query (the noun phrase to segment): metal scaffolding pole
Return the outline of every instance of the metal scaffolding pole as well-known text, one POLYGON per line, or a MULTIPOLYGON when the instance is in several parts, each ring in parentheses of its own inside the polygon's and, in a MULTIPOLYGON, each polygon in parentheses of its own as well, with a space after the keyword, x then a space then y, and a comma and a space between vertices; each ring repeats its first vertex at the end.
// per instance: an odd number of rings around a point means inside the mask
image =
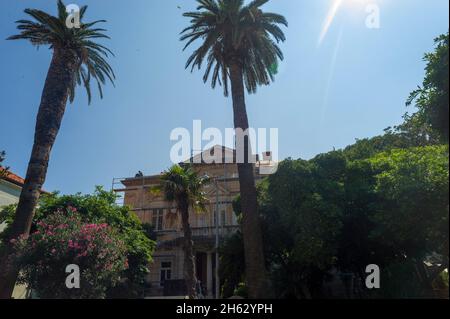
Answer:
POLYGON ((216 204, 215 225, 216 234, 215 239, 215 295, 216 299, 220 299, 220 288, 219 267, 219 191, 217 178, 215 179, 216 197, 216 204))

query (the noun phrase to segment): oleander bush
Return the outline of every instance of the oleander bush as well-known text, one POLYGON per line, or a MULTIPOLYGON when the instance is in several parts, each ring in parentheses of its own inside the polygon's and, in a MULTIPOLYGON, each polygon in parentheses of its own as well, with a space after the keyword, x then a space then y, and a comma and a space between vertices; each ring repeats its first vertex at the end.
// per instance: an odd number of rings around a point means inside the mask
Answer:
POLYGON ((41 298, 51 299, 56 298, 105 298, 107 290, 118 284, 124 270, 128 268, 127 251, 126 246, 116 231, 106 223, 98 224, 85 223, 75 208, 70 207, 65 210, 59 210, 38 222, 35 229, 28 238, 23 237, 12 240, 16 251, 15 259, 21 270, 19 282, 26 284, 41 298), (80 287, 69 289, 66 284, 66 280, 71 273, 66 273, 67 265, 78 265, 80 272, 80 287))

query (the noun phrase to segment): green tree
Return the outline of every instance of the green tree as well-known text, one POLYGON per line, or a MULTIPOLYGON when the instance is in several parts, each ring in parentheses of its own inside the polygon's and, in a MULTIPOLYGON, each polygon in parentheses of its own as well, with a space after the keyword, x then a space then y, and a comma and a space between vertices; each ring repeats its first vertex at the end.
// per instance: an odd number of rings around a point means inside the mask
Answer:
MULTIPOLYGON (((65 111, 67 101, 73 102, 75 97, 75 90, 77 85, 83 85, 87 92, 90 103, 91 98, 90 81, 96 79, 101 98, 103 96, 102 87, 108 78, 113 84, 114 73, 105 59, 111 51, 93 40, 109 37, 103 33, 104 29, 96 28, 95 25, 105 20, 101 20, 88 23, 81 23, 80 27, 68 28, 66 22, 68 14, 62 0, 57 0, 58 13, 56 17, 37 9, 26 9, 25 13, 34 19, 17 21, 20 34, 9 37, 9 40, 26 39, 36 46, 48 45, 52 50, 53 54, 44 87, 37 117, 33 147, 29 164, 12 228, 11 236, 16 237, 29 232, 42 187, 45 181, 51 150, 57 136, 65 111)), ((0 298, 10 298, 17 275, 17 270, 8 263, 7 255, 12 251, 8 247, 0 257, 0 298)), ((87 7, 83 6, 80 10, 80 20, 84 17, 87 7)))
POLYGON ((376 186, 375 190, 380 201, 374 216, 375 228, 371 235, 377 240, 381 240, 394 251, 397 259, 405 258, 415 263, 420 273, 421 286, 425 289, 430 289, 433 282, 444 269, 448 268, 449 238, 449 202, 448 198, 449 188, 448 146, 431 146, 398 150, 394 150, 380 154, 369 160, 375 172, 376 186), (428 276, 424 269, 424 262, 432 258, 439 259, 440 266, 428 276))
POLYGON ((191 209, 196 212, 202 212, 206 211, 207 198, 203 190, 203 186, 208 182, 208 178, 199 177, 192 167, 175 165, 161 175, 161 184, 153 189, 162 192, 166 201, 175 203, 181 216, 183 232, 184 232, 184 270, 188 295, 192 299, 197 298, 196 287, 197 281, 195 271, 195 258, 193 248, 192 234, 189 222, 189 212, 191 209))
MULTIPOLYGON (((288 159, 280 163, 277 173, 268 177, 258 185, 258 196, 262 225, 266 261, 276 297, 314 298, 327 296, 324 285, 329 277, 329 270, 334 267, 343 272, 356 274, 363 283, 366 277, 365 269, 368 264, 377 264, 384 270, 382 276, 389 279, 382 290, 374 293, 359 287, 359 297, 382 297, 389 298, 429 296, 430 287, 435 287, 444 268, 448 268, 448 146, 435 146, 399 148, 384 142, 377 146, 367 143, 369 157, 365 156, 362 148, 350 156, 346 151, 336 151, 320 155, 309 161, 288 159), (430 262, 435 265, 425 272, 425 262, 430 262), (418 278, 417 269, 421 272, 418 278)), ((221 251, 221 273, 227 277, 222 283, 224 297, 228 297, 242 280, 243 240, 239 233, 226 242, 221 251)), ((235 211, 241 213, 239 197, 235 204, 235 211)))
POLYGON ((2 177, 6 175, 6 171, 9 169, 7 167, 3 167, 2 164, 6 157, 6 155, 5 151, 0 151, 0 177, 2 177))
POLYGON ((1 166, 3 162, 5 159, 6 155, 5 151, 0 151, 0 167, 3 167, 1 166))
MULTIPOLYGON (((234 124, 238 137, 240 132, 245 132, 249 127, 245 101, 245 87, 249 93, 255 93, 259 85, 269 85, 273 81, 279 59, 283 60, 283 54, 275 42, 285 41, 285 36, 279 26, 281 24, 287 26, 287 21, 283 16, 273 13, 265 12, 260 8, 270 0, 255 0, 244 6, 244 0, 197 0, 198 4, 197 11, 185 13, 185 17, 191 18, 191 25, 183 30, 181 40, 187 40, 185 49, 198 39, 203 41, 200 47, 187 59, 186 68, 191 67, 193 71, 196 67, 200 69, 206 59, 206 69, 203 79, 207 83, 212 70, 211 84, 214 89, 217 83, 223 86, 225 97, 229 94, 229 82, 231 82, 231 93, 233 102, 234 124)), ((251 146, 247 135, 242 140, 245 159, 242 163, 238 163, 238 168, 243 215, 242 225, 245 248, 247 278, 250 298, 264 297, 268 294, 266 270, 264 266, 264 261, 260 223, 258 216, 257 199, 253 168, 251 161, 248 157, 251 146)))
MULTIPOLYGON (((71 195, 45 194, 40 198, 39 205, 32 223, 31 230, 35 231, 39 222, 58 211, 65 211, 71 208, 76 209, 77 213, 81 218, 83 223, 107 224, 115 230, 120 238, 126 246, 127 251, 126 255, 129 266, 121 275, 127 281, 122 281, 118 286, 107 291, 108 297, 142 297, 142 292, 144 288, 145 278, 148 273, 148 266, 152 259, 152 255, 155 247, 155 241, 148 237, 145 225, 142 225, 138 218, 128 207, 120 206, 116 204, 117 195, 113 192, 104 191, 101 187, 97 187, 95 193, 86 195, 79 194, 71 195)), ((13 221, 16 207, 15 205, 11 205, 0 211, 0 223, 5 222, 10 225, 13 221)), ((0 240, 8 237, 9 227, 0 235, 0 240)))
MULTIPOLYGON (((323 296, 321 289, 327 271, 334 263, 338 247, 337 240, 342 228, 343 200, 344 189, 343 182, 346 166, 346 161, 340 152, 332 152, 317 157, 310 161, 299 161, 286 160, 279 167, 278 172, 268 178, 268 196, 270 200, 267 212, 268 224, 281 223, 278 235, 285 234, 283 243, 278 240, 278 246, 272 248, 273 276, 277 293, 283 297, 311 298, 323 296)), ((269 234, 271 241, 275 239, 269 234)), ((270 232, 271 226, 266 230, 270 232)))
POLYGON ((428 63, 425 69, 426 73, 422 86, 412 92, 407 102, 408 105, 414 103, 418 109, 417 117, 419 118, 420 123, 427 125, 440 136, 442 141, 448 143, 449 139, 449 33, 441 35, 435 40, 436 46, 434 51, 425 55, 424 60, 428 63))
MULTIPOLYGON (((279 164, 277 173, 270 176, 258 185, 258 197, 262 224, 265 260, 272 283, 272 289, 276 297, 283 298, 305 298, 322 297, 321 288, 327 271, 334 262, 337 251, 337 241, 342 224, 343 187, 342 183, 346 165, 345 159, 339 151, 321 155, 311 161, 295 160, 288 159, 279 164)), ((228 240, 225 248, 221 251, 223 255, 221 265, 224 273, 234 280, 224 283, 223 290, 227 294, 238 285, 242 270, 236 267, 240 251, 236 248, 239 238, 239 234, 228 240)), ((235 202, 235 211, 241 214, 240 198, 235 202)))
POLYGON ((412 115, 406 114, 404 117, 404 122, 397 126, 386 128, 383 135, 376 136, 371 138, 357 139, 355 143, 344 148, 343 152, 348 160, 353 161, 367 159, 374 156, 379 153, 385 152, 394 149, 401 149, 413 147, 436 145, 440 143, 431 130, 427 125, 421 123, 417 113, 412 115))

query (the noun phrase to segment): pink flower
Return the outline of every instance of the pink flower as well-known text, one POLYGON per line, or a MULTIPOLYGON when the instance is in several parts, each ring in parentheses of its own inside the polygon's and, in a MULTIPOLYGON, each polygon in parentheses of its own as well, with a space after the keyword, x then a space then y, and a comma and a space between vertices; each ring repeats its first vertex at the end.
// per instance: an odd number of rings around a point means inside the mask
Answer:
POLYGON ((68 206, 67 209, 72 212, 75 213, 77 212, 77 209, 76 208, 72 206, 68 206))
POLYGON ((87 256, 87 252, 85 250, 85 252, 77 254, 78 259, 80 257, 86 257, 87 256))

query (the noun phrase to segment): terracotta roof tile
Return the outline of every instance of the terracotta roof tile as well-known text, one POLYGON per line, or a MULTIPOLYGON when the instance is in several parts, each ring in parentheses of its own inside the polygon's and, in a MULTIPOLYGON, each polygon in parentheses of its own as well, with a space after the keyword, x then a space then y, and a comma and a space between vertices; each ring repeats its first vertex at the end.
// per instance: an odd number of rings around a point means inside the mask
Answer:
POLYGON ((19 186, 23 186, 24 182, 24 179, 21 177, 9 171, 6 171, 5 168, 0 167, 0 173, 5 173, 5 176, 1 178, 7 181, 11 182, 19 186))

